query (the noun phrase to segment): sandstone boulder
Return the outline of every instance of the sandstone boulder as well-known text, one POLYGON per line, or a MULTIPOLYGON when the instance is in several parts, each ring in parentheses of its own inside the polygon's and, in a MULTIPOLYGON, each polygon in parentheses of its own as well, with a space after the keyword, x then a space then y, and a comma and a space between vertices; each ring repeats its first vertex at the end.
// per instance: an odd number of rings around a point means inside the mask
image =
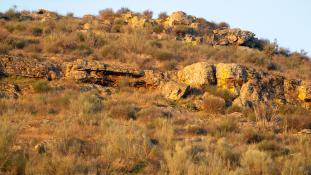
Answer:
POLYGON ((166 98, 172 100, 178 100, 184 97, 189 93, 190 89, 190 87, 189 86, 182 83, 178 83, 174 81, 170 81, 170 82, 165 83, 162 88, 162 93, 165 97, 166 98))
POLYGON ((139 78, 143 77, 144 76, 144 72, 133 69, 130 69, 126 67, 121 66, 117 66, 105 64, 97 61, 88 61, 80 59, 74 62, 66 63, 65 64, 65 68, 64 72, 66 77, 69 78, 73 79, 77 81, 89 83, 94 83, 104 85, 115 85, 119 82, 122 81, 127 78, 130 82, 128 83, 138 83, 136 84, 142 83, 139 78))
POLYGON ((242 85, 247 81, 248 77, 248 73, 247 68, 241 65, 235 64, 228 64, 220 63, 216 65, 216 72, 217 86, 222 89, 228 90, 231 95, 236 96, 240 95, 240 90, 242 85))
POLYGON ((33 78, 42 78, 53 79, 60 78, 61 76, 61 71, 59 66, 58 65, 47 62, 40 62, 34 59, 18 57, 8 56, 1 56, 0 59, 0 75, 11 76, 19 76, 33 78))
POLYGON ((206 62, 200 62, 198 63, 197 63, 187 66, 178 72, 177 75, 179 81, 184 83, 193 87, 202 87, 208 85, 215 85, 216 83, 215 70, 216 72, 214 65, 212 65, 206 62))

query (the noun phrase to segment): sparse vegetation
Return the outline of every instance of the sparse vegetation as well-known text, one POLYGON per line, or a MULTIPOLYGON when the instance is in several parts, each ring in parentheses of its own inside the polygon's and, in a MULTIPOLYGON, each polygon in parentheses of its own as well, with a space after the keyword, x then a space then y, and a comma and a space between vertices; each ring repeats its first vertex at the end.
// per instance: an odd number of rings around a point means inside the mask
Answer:
MULTIPOLYGON (((199 99, 190 95, 188 100, 170 101, 155 89, 133 88, 128 81, 121 82, 119 87, 105 87, 81 83, 74 83, 65 79, 49 81, 20 77, 3 77, 0 73, 0 84, 18 84, 27 95, 22 94, 16 99, 8 99, 0 98, 0 174, 148 174, 196 175, 205 174, 218 175, 235 174, 258 175, 305 175, 311 173, 311 137, 301 131, 311 129, 311 112, 295 105, 282 105, 274 107, 270 104, 255 105, 251 108, 245 108, 232 105, 236 96, 231 95, 229 91, 220 89, 213 85, 209 86, 202 90, 208 94, 205 98, 199 99), (201 101, 199 111, 195 100, 201 101)), ((238 63, 263 70, 306 80, 311 78, 310 68, 311 62, 303 53, 291 53, 287 50, 281 49, 274 43, 262 40, 258 48, 250 48, 234 46, 213 46, 205 43, 196 45, 185 44, 176 37, 192 34, 207 36, 215 29, 230 28, 229 24, 208 22, 204 19, 198 20, 203 27, 198 30, 183 24, 179 24, 171 28, 161 26, 137 27, 129 27, 129 22, 121 17, 126 13, 132 13, 147 20, 152 20, 153 12, 147 10, 141 14, 134 13, 125 7, 115 12, 111 9, 102 10, 97 17, 87 16, 78 19, 72 14, 52 20, 19 20, 22 13, 13 8, 2 14, 10 19, 0 20, 0 55, 18 55, 58 63, 75 60, 82 57, 86 60, 94 60, 117 64, 121 63, 144 69, 167 72, 195 62, 204 61, 211 63, 238 63)), ((160 13, 159 17, 162 21, 168 18, 167 13, 160 13)), ((166 73, 159 76, 174 76, 166 73)))

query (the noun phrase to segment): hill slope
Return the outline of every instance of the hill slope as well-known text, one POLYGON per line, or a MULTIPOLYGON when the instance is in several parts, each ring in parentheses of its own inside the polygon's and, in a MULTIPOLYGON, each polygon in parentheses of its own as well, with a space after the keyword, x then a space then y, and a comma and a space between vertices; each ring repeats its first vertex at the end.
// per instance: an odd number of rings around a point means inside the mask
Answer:
POLYGON ((82 18, 77 18, 71 15, 63 16, 44 10, 33 12, 19 12, 12 10, 0 14, 0 174, 209 174, 310 174, 311 156, 310 144, 311 122, 311 60, 301 53, 292 53, 268 41, 256 38, 252 32, 231 28, 225 23, 217 24, 179 12, 175 12, 169 16, 161 14, 158 19, 151 19, 152 13, 148 10, 141 14, 124 9, 114 12, 108 9, 101 11, 98 16, 87 15, 82 18))

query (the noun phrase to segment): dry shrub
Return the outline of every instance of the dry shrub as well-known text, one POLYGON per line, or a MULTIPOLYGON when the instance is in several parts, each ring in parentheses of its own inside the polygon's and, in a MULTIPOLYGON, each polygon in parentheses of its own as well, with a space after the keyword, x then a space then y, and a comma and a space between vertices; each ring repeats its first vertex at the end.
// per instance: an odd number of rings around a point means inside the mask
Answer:
POLYGON ((282 105, 277 111, 279 115, 281 115, 282 122, 281 123, 282 127, 287 131, 288 130, 296 130, 307 129, 311 129, 311 115, 310 111, 307 110, 300 106, 290 105, 282 105))
POLYGON ((17 135, 20 129, 20 128, 19 124, 10 122, 6 116, 1 116, 0 119, 0 170, 0 174, 4 173, 5 174, 11 174, 9 173, 16 174, 24 174, 24 168, 25 158, 22 153, 22 150, 13 150, 12 148, 17 142, 17 135))
POLYGON ((109 9, 106 9, 99 11, 99 15, 100 19, 107 20, 111 20, 115 17, 115 13, 114 13, 113 9, 107 8, 109 9))
POLYGON ((275 112, 272 106, 272 104, 260 103, 258 105, 254 106, 254 112, 256 116, 256 121, 270 122, 275 115, 275 112))
POLYGON ((282 125, 285 130, 294 130, 298 131, 304 129, 311 129, 311 116, 309 115, 305 115, 289 114, 290 115, 285 115, 283 118, 282 125))
POLYGON ((8 54, 11 49, 10 45, 9 45, 6 43, 0 43, 0 55, 3 54, 4 55, 8 54))
POLYGON ((216 124, 216 134, 220 135, 221 136, 225 134, 234 132, 238 130, 237 122, 234 119, 230 118, 226 118, 220 121, 220 122, 216 124))
POLYGON ((96 92, 92 91, 84 93, 81 94, 76 98, 71 99, 71 104, 70 104, 72 112, 72 113, 77 114, 82 117, 87 119, 87 116, 91 116, 98 113, 103 110, 104 105, 103 105, 101 97, 98 96, 96 92))
POLYGON ((243 140, 248 144, 253 144, 261 142, 265 137, 265 135, 261 132, 252 128, 248 128, 245 130, 243 130, 242 137, 243 135, 243 140))
POLYGON ((249 148, 242 156, 241 160, 241 164, 243 168, 243 174, 260 175, 272 175, 277 174, 277 171, 274 163, 270 156, 266 153, 262 151, 257 150, 252 148, 249 148))
POLYGON ((143 13, 143 17, 146 19, 152 19, 153 13, 153 12, 149 10, 145 10, 143 13))
POLYGON ((106 107, 109 109, 108 117, 109 115, 112 119, 113 118, 128 120, 133 119, 134 121, 137 117, 137 113, 139 110, 140 109, 136 107, 136 105, 129 103, 125 101, 121 102, 123 101, 115 103, 109 104, 107 105, 110 107, 106 107))
POLYGON ((130 173, 130 171, 137 171, 137 165, 144 161, 147 158, 150 151, 150 147, 148 145, 148 138, 144 134, 141 129, 137 127, 132 123, 127 126, 117 124, 109 120, 104 120, 101 126, 101 130, 102 136, 101 134, 102 141, 101 146, 102 144, 101 154, 104 155, 103 160, 110 169, 110 171, 118 171, 130 173))
POLYGON ((3 41, 9 36, 9 33, 4 29, 0 28, 0 40, 3 41))
POLYGON ((35 82, 32 86, 35 92, 38 93, 45 93, 51 90, 51 88, 48 81, 44 80, 39 80, 35 82))
POLYGON ((225 102, 223 98, 222 100, 222 98, 209 95, 208 97, 203 100, 203 104, 202 107, 204 111, 208 113, 213 114, 223 113, 225 108, 225 102))

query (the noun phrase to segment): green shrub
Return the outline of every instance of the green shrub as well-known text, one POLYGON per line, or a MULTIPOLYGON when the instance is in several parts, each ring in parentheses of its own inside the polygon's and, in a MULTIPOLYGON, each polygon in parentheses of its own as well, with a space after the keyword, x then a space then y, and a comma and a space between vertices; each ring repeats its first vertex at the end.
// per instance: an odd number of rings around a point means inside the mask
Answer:
POLYGON ((19 49, 23 49, 26 45, 26 42, 22 40, 18 40, 17 42, 16 40, 15 47, 15 48, 19 49))

